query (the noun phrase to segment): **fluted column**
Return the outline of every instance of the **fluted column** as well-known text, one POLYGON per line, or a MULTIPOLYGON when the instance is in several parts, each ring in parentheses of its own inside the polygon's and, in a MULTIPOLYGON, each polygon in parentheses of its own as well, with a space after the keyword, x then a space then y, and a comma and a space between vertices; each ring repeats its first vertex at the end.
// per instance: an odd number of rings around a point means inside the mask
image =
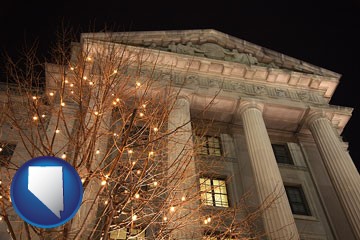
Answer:
POLYGON ((342 205, 352 227, 354 233, 359 240, 360 238, 360 176, 349 154, 343 147, 338 135, 327 117, 320 113, 311 114, 308 120, 308 125, 313 136, 325 166, 342 205))
POLYGON ((282 179, 280 173, 272 148, 271 144, 262 115, 262 105, 252 102, 243 102, 241 108, 241 114, 247 145, 255 180, 256 185, 260 200, 262 204, 266 204, 276 196, 276 200, 271 204, 270 208, 265 211, 263 215, 263 220, 266 233, 269 239, 294 239, 298 240, 299 236, 285 191, 282 179))
POLYGON ((174 185, 174 201, 181 202, 181 197, 186 197, 186 201, 176 208, 171 226, 174 228, 171 235, 172 239, 180 240, 181 239, 201 239, 199 216, 199 205, 198 200, 196 197, 197 181, 194 157, 193 156, 193 147, 192 130, 190 112, 190 103, 188 99, 184 98, 179 98, 176 101, 169 115, 168 122, 169 139, 168 150, 169 177, 171 180, 170 185, 174 185))

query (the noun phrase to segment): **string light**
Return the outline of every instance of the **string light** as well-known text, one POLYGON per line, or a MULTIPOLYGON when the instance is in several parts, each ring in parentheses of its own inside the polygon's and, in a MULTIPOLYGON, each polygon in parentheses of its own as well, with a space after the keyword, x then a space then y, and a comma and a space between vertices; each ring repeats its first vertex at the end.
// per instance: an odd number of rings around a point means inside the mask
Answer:
POLYGON ((150 152, 149 153, 149 157, 154 156, 154 152, 152 151, 150 152))
POLYGON ((3 149, 2 146, 1 148, 0 146, 0 153, 3 149))
POLYGON ((164 221, 167 221, 168 219, 165 215, 163 218, 164 221))
POLYGON ((136 174, 137 173, 139 176, 141 174, 141 170, 137 170, 136 174))
POLYGON ((211 217, 208 217, 207 220, 209 224, 211 221, 211 217))
POLYGON ((54 92, 50 92, 49 94, 50 96, 54 96, 54 92))
POLYGON ((3 219, 2 215, 1 217, 0 215, 0 221, 4 220, 3 219))
POLYGON ((82 178, 81 181, 83 184, 85 182, 85 178, 82 178))
POLYGON ((116 69, 112 72, 116 74, 118 71, 116 69))
POLYGON ((206 218, 204 221, 204 224, 208 224, 208 220, 206 218))
POLYGON ((139 87, 141 86, 141 83, 140 82, 136 82, 136 86, 139 87))
POLYGON ((114 104, 112 105, 116 105, 117 104, 116 101, 111 102, 114 104))
POLYGON ((100 149, 96 150, 95 154, 96 152, 96 154, 100 154, 100 150, 98 150, 100 149))
POLYGON ((133 215, 132 218, 133 221, 136 221, 137 219, 137 215, 133 215))
POLYGON ((55 133, 60 133, 60 131, 61 130, 57 129, 56 128, 55 133))
POLYGON ((42 114, 41 117, 44 118, 47 116, 44 114, 42 114))
POLYGON ((133 152, 132 148, 131 150, 130 148, 128 151, 129 154, 132 154, 133 152))
POLYGON ((65 107, 64 106, 66 105, 65 102, 61 102, 61 106, 65 107))
POLYGON ((175 207, 173 206, 171 206, 170 209, 171 212, 174 212, 175 211, 175 207))
POLYGON ((34 121, 38 120, 38 118, 39 117, 35 116, 33 118, 34 121))
POLYGON ((106 183, 106 180, 102 180, 101 183, 102 186, 106 185, 107 181, 106 183))
POLYGON ((93 59, 91 57, 87 57, 86 59, 87 61, 91 61, 93 59))
POLYGON ((157 132, 159 130, 157 129, 159 128, 155 127, 153 128, 154 132, 157 132))
POLYGON ((135 195, 136 200, 137 198, 138 200, 140 196, 137 192, 135 195))
POLYGON ((104 203, 105 205, 109 203, 108 202, 106 199, 104 203))
POLYGON ((4 196, 0 195, 0 199, 4 198, 2 197, 4 196))
POLYGON ((73 71, 74 69, 74 67, 70 67, 70 70, 73 71))
POLYGON ((181 201, 185 201, 186 199, 186 197, 184 196, 182 196, 181 201))
POLYGON ((146 108, 146 104, 143 104, 142 107, 145 108, 146 108))
POLYGON ((65 82, 66 84, 70 82, 66 79, 65 82))
POLYGON ((38 98, 35 96, 33 96, 32 99, 35 100, 38 98))
POLYGON ((99 115, 99 112, 97 111, 94 112, 95 115, 99 115))
POLYGON ((85 76, 82 78, 85 80, 87 80, 87 77, 85 76))
POLYGON ((91 81, 90 80, 89 85, 93 85, 95 83, 91 81))
POLYGON ((71 91, 71 94, 74 94, 74 91, 71 91))
POLYGON ((158 184, 158 182, 156 181, 152 183, 154 184, 152 185, 157 186, 158 184))
POLYGON ((72 83, 71 82, 70 87, 74 87, 74 84, 72 83))
POLYGON ((144 113, 140 112, 139 115, 141 117, 145 116, 144 115, 144 113))
POLYGON ((62 159, 66 159, 66 157, 67 157, 65 152, 64 152, 61 157, 62 159))

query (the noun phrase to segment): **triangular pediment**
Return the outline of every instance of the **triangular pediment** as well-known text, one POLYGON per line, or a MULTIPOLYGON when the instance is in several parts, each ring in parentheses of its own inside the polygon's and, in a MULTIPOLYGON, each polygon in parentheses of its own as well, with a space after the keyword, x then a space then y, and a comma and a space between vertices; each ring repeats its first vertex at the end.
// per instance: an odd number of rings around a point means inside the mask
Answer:
POLYGON ((282 69, 286 71, 291 71, 339 79, 341 75, 331 71, 308 63, 246 41, 212 29, 204 29, 200 30, 179 30, 157 31, 118 32, 112 33, 86 33, 82 34, 82 38, 89 38, 110 41, 129 45, 138 46, 182 54, 203 57, 213 59, 240 63, 250 65, 255 65, 278 69, 282 69))

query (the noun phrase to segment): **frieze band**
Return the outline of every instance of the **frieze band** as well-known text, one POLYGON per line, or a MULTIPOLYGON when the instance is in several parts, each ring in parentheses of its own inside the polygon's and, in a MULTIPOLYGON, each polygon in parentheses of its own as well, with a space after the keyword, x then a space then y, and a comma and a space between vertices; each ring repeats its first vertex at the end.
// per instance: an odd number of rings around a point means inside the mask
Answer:
POLYGON ((193 89, 197 87, 204 88, 216 88, 221 89, 225 91, 244 94, 249 95, 260 95, 271 98, 278 98, 287 99, 295 101, 306 102, 318 104, 327 104, 325 99, 315 93, 299 90, 291 90, 283 88, 264 85, 239 82, 233 80, 212 78, 203 77, 198 75, 193 74, 189 74, 185 75, 177 73, 158 70, 148 70, 144 68, 141 71, 141 73, 137 72, 132 72, 129 68, 126 74, 131 75, 135 74, 140 74, 143 76, 147 76, 152 74, 153 80, 166 81, 172 81, 173 85, 179 87, 183 87, 189 89, 193 89))

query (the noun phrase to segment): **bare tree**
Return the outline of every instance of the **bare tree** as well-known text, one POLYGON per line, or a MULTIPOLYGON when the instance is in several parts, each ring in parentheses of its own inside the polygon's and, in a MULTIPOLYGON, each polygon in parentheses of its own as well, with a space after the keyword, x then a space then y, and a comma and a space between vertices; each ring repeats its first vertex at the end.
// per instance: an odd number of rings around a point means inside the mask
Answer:
POLYGON ((12 239, 144 239, 146 234, 146 239, 202 239, 204 234, 206 239, 257 239, 264 235, 261 226, 261 215, 282 193, 276 192, 264 203, 251 207, 247 203, 246 196, 230 207, 226 206, 214 209, 206 206, 206 194, 224 185, 208 185, 205 179, 199 180, 205 171, 209 175, 209 166, 196 158, 206 141, 201 137, 206 135, 207 127, 198 128, 188 119, 180 119, 182 100, 186 92, 183 88, 173 86, 172 70, 170 66, 166 75, 158 72, 157 57, 153 50, 137 48, 113 42, 85 39, 79 43, 73 42, 66 31, 54 46, 50 63, 45 63, 36 57, 36 47, 30 47, 19 62, 7 57, 6 71, 8 79, 2 90, 0 118, 1 130, 1 186, 0 212, 2 224, 12 239), (78 172, 82 179, 84 191, 83 201, 80 210, 73 219, 62 226, 47 230, 35 227, 21 220, 13 210, 9 193, 12 176, 25 161, 38 156, 57 156, 70 163, 78 172), (200 136, 195 140, 195 133, 200 136))

